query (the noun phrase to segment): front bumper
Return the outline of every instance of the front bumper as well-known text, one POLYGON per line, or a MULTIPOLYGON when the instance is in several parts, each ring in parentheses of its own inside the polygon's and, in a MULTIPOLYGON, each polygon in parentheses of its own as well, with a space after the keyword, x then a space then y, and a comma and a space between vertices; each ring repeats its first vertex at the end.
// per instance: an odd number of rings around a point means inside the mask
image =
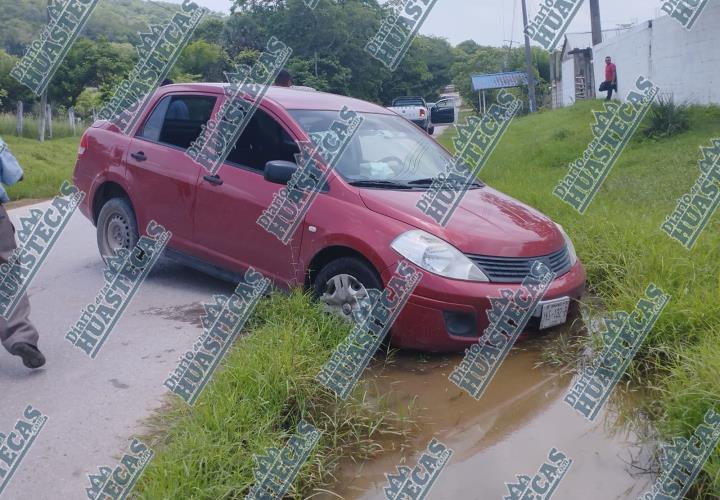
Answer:
MULTIPOLYGON (((489 297, 501 297, 500 289, 518 290, 520 284, 478 283, 447 279, 423 271, 424 275, 414 294, 410 298, 390 330, 391 344, 397 347, 435 352, 460 351, 476 343, 489 323, 486 312, 490 307, 489 297), (464 316, 474 316, 475 335, 471 337, 454 335, 447 329, 447 312, 454 313, 465 313, 464 316)), ((568 320, 577 310, 577 301, 584 295, 586 275, 582 264, 578 261, 570 271, 554 280, 542 300, 546 301, 566 296, 571 298, 568 320)), ((537 329, 540 320, 536 315, 529 321, 526 331, 537 329)), ((389 268, 382 273, 383 280, 386 284, 395 268, 389 268)))

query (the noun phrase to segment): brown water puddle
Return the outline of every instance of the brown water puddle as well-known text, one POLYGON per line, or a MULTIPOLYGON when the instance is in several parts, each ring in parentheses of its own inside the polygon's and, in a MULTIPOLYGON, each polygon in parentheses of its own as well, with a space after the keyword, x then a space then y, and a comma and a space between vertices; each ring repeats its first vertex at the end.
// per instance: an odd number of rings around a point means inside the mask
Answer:
MULTIPOLYGON (((345 499, 369 499, 384 498, 385 472, 395 472, 395 466, 404 463, 412 467, 433 436, 455 451, 428 496, 431 499, 500 499, 508 494, 504 483, 516 480, 518 474, 533 476, 546 459, 551 448, 556 447, 572 459, 573 463, 552 498, 602 500, 636 498, 649 486, 652 477, 642 473, 630 463, 648 464, 649 450, 636 445, 637 437, 629 428, 617 423, 611 402, 591 424, 562 401, 573 377, 550 367, 536 367, 543 344, 558 334, 552 333, 541 338, 519 340, 501 367, 480 401, 476 401, 449 381, 447 377, 463 355, 423 356, 411 353, 400 353, 392 363, 369 369, 380 393, 388 394, 393 407, 407 408, 414 403, 419 409, 417 418, 420 429, 406 450, 391 450, 375 460, 356 464, 347 461, 341 468, 338 484, 332 490, 345 499)), ((329 494, 313 498, 338 498, 329 494)))

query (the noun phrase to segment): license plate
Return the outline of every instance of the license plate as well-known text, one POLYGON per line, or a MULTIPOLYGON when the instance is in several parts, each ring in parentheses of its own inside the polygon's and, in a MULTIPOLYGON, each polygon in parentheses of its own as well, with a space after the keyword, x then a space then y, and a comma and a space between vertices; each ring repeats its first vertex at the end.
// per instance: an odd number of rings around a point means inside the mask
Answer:
POLYGON ((566 323, 570 300, 570 297, 563 297, 561 298, 545 302, 542 305, 541 321, 539 328, 544 329, 561 324, 566 323))

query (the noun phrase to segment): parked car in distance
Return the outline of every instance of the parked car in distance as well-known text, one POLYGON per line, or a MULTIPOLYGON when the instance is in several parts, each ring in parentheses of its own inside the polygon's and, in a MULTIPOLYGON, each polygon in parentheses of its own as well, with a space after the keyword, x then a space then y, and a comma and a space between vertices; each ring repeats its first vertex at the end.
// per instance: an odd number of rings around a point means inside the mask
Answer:
POLYGON ((456 118, 455 108, 452 102, 448 100, 442 100, 435 103, 427 103, 421 96, 405 96, 394 99, 389 109, 415 124, 432 136, 434 132, 434 125, 441 124, 449 124, 454 123, 456 118))
POLYGON ((454 106, 455 108, 459 108, 461 104, 461 96, 457 93, 444 93, 440 95, 440 101, 437 102, 447 101, 446 102, 445 106, 454 106))
POLYGON ((585 273, 571 242, 561 227, 539 212, 477 180, 446 227, 439 226, 416 208, 416 203, 451 159, 450 153, 415 126, 381 106, 348 97, 271 86, 217 174, 213 176, 184 154, 208 120, 214 118, 226 97, 223 83, 167 84, 156 91, 142 117, 127 136, 107 120, 94 123, 81 137, 73 181, 86 195, 79 209, 96 226, 99 251, 106 258, 121 248, 132 248, 151 219, 173 232, 165 256, 217 276, 236 281, 249 266, 270 277, 279 288, 303 287, 313 292, 328 310, 350 318, 368 296, 368 289, 383 289, 402 260, 413 262, 425 274, 390 330, 391 341, 395 346, 432 351, 459 351, 477 342, 488 322, 489 297, 500 297, 502 289, 517 290, 534 260, 544 261, 557 275, 535 313, 531 330, 565 323, 569 307, 584 293, 585 273), (290 177, 300 141, 310 141, 310 133, 326 133, 344 105, 363 117, 363 122, 328 177, 326 188, 318 194, 287 246, 255 223, 290 177), (188 112, 180 116, 167 111, 179 100, 188 112))

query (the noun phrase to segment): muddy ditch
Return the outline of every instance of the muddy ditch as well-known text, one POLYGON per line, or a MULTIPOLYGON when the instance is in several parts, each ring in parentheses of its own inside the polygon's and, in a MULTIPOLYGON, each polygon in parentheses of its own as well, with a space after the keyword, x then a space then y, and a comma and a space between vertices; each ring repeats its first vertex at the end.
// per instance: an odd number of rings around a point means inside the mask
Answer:
POLYGON ((409 408, 414 408, 418 429, 409 443, 400 448, 394 443, 385 443, 387 452, 374 460, 358 463, 349 460, 342 463, 333 495, 324 492, 313 498, 384 499, 385 472, 394 472, 397 465, 406 464, 412 468, 431 439, 436 438, 455 451, 427 497, 438 499, 478 499, 503 498, 508 493, 505 483, 517 480, 516 475, 533 475, 547 458, 549 450, 554 447, 565 452, 574 462, 553 496, 558 499, 594 499, 603 500, 636 498, 654 481, 654 475, 646 473, 652 463, 652 451, 639 436, 637 422, 630 422, 622 416, 632 414, 637 393, 617 390, 594 422, 587 421, 562 401, 573 380, 573 374, 542 362, 544 350, 560 340, 573 338, 583 333, 577 325, 561 327, 544 334, 531 334, 518 340, 479 402, 447 380, 449 375, 464 355, 426 355, 409 352, 396 353, 385 360, 379 360, 366 371, 366 377, 378 393, 388 396, 391 407, 407 412, 409 408))

